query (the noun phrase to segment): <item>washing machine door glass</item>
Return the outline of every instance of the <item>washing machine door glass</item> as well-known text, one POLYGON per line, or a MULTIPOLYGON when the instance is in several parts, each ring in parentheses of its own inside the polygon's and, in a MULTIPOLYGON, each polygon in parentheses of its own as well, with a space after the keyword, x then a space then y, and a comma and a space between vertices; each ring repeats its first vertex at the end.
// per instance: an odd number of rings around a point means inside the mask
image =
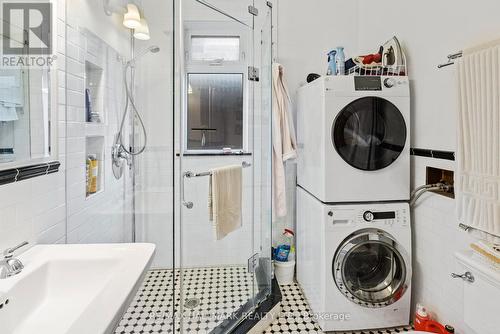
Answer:
POLYGON ((332 127, 332 139, 334 147, 340 156, 350 165, 361 170, 372 171, 382 169, 392 164, 399 156, 405 147, 407 132, 405 120, 401 113, 395 105, 385 99, 377 97, 363 97, 348 104, 337 116, 332 127))
POLYGON ((409 272, 408 259, 405 252, 391 236, 382 231, 374 229, 360 230, 346 239, 337 251, 332 266, 333 274, 337 287, 349 300, 366 307, 382 307, 392 304, 401 298, 408 286, 411 275, 409 272))

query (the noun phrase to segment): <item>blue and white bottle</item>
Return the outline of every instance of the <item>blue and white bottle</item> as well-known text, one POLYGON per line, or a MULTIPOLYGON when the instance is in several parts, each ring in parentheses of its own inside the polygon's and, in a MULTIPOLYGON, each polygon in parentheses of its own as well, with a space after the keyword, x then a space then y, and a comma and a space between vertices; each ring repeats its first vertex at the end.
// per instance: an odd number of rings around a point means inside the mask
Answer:
POLYGON ((344 48, 342 47, 337 47, 336 52, 335 58, 336 68, 336 75, 345 75, 345 59, 344 48))

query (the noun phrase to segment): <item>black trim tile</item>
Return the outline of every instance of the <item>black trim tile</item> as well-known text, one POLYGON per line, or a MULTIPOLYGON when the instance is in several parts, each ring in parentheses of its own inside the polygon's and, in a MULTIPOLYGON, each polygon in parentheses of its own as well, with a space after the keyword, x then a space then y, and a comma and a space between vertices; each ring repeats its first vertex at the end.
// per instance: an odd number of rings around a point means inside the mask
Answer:
POLYGON ((32 165, 0 171, 0 185, 3 185, 20 181, 25 180, 36 177, 55 173, 59 171, 60 164, 59 160, 47 163, 32 165))
POLYGON ((411 155, 418 156, 440 159, 455 161, 455 152, 449 151, 444 151, 427 149, 415 148, 411 148, 410 151, 411 155))

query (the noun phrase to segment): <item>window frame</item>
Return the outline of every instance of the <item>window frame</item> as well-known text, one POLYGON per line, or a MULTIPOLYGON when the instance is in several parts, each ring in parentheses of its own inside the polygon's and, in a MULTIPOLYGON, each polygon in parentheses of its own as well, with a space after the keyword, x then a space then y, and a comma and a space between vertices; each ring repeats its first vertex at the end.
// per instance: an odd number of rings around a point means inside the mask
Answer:
POLYGON ((241 25, 230 22, 196 22, 185 22, 185 35, 184 46, 185 57, 184 92, 183 96, 184 102, 183 115, 184 143, 182 148, 183 154, 196 155, 196 154, 203 155, 211 154, 218 155, 225 152, 221 149, 188 149, 188 137, 189 133, 188 124, 188 80, 189 74, 242 74, 242 79, 243 100, 242 117, 243 121, 242 130, 242 148, 233 150, 233 154, 243 154, 248 152, 249 144, 249 120, 250 114, 249 110, 251 105, 249 100, 251 96, 250 91, 250 86, 248 82, 248 60, 249 40, 248 31, 241 27, 241 25), (191 39, 193 36, 198 37, 239 37, 240 56, 238 61, 229 61, 219 62, 196 60, 191 60, 191 39))

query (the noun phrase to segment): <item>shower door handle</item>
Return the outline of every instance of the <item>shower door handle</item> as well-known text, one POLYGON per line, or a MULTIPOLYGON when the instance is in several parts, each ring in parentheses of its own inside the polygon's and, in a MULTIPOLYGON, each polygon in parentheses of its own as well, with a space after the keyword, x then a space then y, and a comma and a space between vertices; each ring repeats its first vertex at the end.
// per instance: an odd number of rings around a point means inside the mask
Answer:
POLYGON ((181 195, 182 204, 188 209, 192 209, 194 205, 193 202, 185 200, 185 182, 186 178, 189 178, 193 176, 193 173, 188 171, 188 172, 183 173, 182 184, 181 190, 182 196, 181 195))

